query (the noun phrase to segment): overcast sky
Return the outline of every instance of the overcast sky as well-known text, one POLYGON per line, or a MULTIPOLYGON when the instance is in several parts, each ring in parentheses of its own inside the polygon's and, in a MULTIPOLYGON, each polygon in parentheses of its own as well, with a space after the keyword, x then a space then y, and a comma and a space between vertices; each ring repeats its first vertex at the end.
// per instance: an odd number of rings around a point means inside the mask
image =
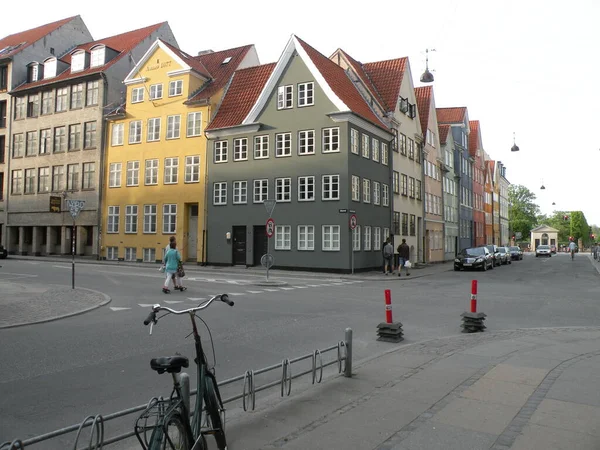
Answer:
POLYGON ((600 41, 600 0, 505 0, 498 2, 475 0, 450 0, 341 2, 332 0, 304 0, 300 2, 231 0, 214 3, 181 0, 168 7, 165 1, 129 2, 106 0, 102 3, 61 0, 60 7, 44 8, 29 4, 26 13, 19 2, 5 2, 2 8, 3 21, 0 34, 7 35, 79 13, 96 39, 163 21, 168 21, 182 50, 192 54, 204 49, 217 50, 254 43, 262 63, 277 61, 292 32, 328 56, 339 46, 363 63, 409 55, 415 85, 424 69, 426 48, 437 49, 430 54, 430 68, 435 70, 434 90, 438 107, 467 106, 471 120, 480 120, 484 147, 493 159, 503 161, 507 167, 507 177, 511 183, 525 185, 536 194, 542 211, 549 214, 554 210, 582 210, 590 223, 600 224, 600 206, 594 201, 600 188, 600 142, 596 135, 599 118, 600 84, 597 79, 599 64, 597 46, 600 41), (514 131, 520 152, 510 153, 514 131), (543 180, 546 190, 539 190, 543 180))

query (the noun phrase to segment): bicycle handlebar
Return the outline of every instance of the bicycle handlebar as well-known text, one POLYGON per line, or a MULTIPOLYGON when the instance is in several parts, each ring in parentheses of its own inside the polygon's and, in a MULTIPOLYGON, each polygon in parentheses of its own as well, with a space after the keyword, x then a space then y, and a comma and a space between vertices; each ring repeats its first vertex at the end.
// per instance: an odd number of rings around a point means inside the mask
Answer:
POLYGON ((214 301, 218 299, 232 307, 234 306, 234 302, 230 300, 227 294, 220 294, 213 297, 203 304, 197 307, 190 308, 185 310, 178 311, 168 307, 164 307, 159 304, 152 305, 152 310, 148 316, 144 321, 144 325, 154 324, 157 322, 156 313, 160 311, 165 311, 177 315, 199 311, 205 309, 214 301))

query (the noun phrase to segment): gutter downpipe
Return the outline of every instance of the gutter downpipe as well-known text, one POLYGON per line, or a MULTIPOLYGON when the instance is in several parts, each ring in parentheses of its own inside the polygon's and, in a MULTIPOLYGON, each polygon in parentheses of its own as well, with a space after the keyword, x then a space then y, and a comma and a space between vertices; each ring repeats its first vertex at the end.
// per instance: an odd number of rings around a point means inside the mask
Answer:
POLYGON ((108 89, 108 81, 104 72, 101 72, 101 76, 103 80, 103 99, 101 111, 103 130, 101 137, 100 153, 99 158, 100 163, 99 174, 99 188, 98 198, 97 221, 98 232, 97 243, 97 260, 102 260, 102 227, 104 192, 105 182, 104 184, 105 166, 108 152, 107 148, 109 123, 104 114, 104 109, 107 103, 108 89))

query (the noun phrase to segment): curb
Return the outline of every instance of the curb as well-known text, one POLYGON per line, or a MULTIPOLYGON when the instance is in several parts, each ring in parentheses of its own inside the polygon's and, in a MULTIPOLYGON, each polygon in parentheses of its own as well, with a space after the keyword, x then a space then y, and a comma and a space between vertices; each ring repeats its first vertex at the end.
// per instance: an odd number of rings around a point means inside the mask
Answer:
MULTIPOLYGON (((104 293, 96 290, 85 288, 78 288, 76 289, 84 290, 98 294, 104 297, 104 301, 96 305, 94 305, 85 309, 62 315, 29 322, 0 326, 0 329, 6 329, 49 322, 80 315, 99 308, 106 305, 112 301, 111 297, 104 293)), ((59 286, 65 286, 64 284, 59 286)))

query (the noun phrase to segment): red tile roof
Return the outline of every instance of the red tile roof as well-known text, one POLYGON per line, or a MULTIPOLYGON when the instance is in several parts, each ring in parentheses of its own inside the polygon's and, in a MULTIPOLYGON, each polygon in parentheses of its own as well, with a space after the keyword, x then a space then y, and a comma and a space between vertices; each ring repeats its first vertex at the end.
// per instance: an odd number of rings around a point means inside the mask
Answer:
POLYGON ((207 78, 211 78, 211 73, 202 63, 192 56, 172 45, 165 41, 160 39, 161 43, 163 44, 178 56, 195 71, 207 78))
POLYGON ((439 124, 438 127, 439 137, 441 145, 446 144, 447 140, 448 133, 450 129, 450 125, 444 124, 439 124))
POLYGON ((450 108, 436 108, 437 116, 438 123, 443 124, 452 124, 459 123, 463 122, 466 114, 467 108, 465 107, 452 107, 450 108))
POLYGON ((226 128, 241 124, 252 108, 260 95, 276 64, 272 63, 263 65, 242 69, 235 72, 232 78, 231 83, 218 110, 217 114, 205 130, 212 130, 226 128))
POLYGON ((211 53, 201 55, 193 58, 205 67, 211 76, 211 81, 205 85, 196 93, 190 98, 189 102, 194 102, 210 98, 214 94, 224 87, 250 50, 254 45, 248 45, 239 47, 211 53), (226 65, 222 62, 227 58, 232 58, 226 65))
POLYGON ((380 103, 383 108, 387 111, 389 110, 382 97, 373 83, 369 76, 364 69, 363 64, 356 60, 343 50, 339 48, 339 50, 344 56, 349 64, 353 69, 364 84, 376 100, 380 103))
POLYGON ((342 68, 302 40, 296 37, 296 38, 327 83, 337 96, 356 114, 379 127, 388 130, 388 127, 376 116, 342 68))
POLYGON ((39 87, 102 72, 114 64, 130 51, 134 49, 139 43, 150 36, 168 22, 164 22, 150 26, 135 30, 118 35, 83 44, 76 47, 60 60, 70 64, 72 54, 78 50, 84 50, 87 52, 96 45, 103 45, 121 53, 104 65, 99 67, 89 68, 72 74, 69 67, 67 69, 53 78, 45 79, 30 83, 25 83, 13 90, 13 92, 17 92, 39 87))
POLYGON ((7 36, 0 40, 0 50, 10 47, 19 45, 20 46, 5 53, 0 53, 0 59, 11 57, 30 45, 41 39, 69 22, 79 16, 73 16, 68 18, 37 27, 32 29, 17 33, 7 36))
POLYGON ((469 123, 470 132, 469 137, 468 147, 470 156, 476 157, 479 144, 479 120, 470 120, 469 123))
POLYGON ((394 111, 398 100, 403 77, 408 59, 407 57, 404 57, 395 59, 363 64, 365 70, 381 95, 388 111, 394 111))
POLYGON ((423 136, 426 137, 429 119, 431 101, 433 89, 432 86, 424 86, 415 88, 415 94, 417 102, 417 106, 419 113, 423 136))

